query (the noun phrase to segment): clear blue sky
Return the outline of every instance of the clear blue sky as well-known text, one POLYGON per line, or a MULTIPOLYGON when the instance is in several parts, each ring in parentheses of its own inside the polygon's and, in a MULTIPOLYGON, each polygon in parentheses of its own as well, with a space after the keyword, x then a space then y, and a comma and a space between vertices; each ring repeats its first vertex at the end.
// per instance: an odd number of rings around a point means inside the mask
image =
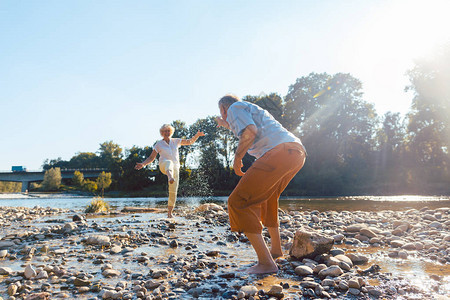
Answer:
POLYGON ((0 166, 0 170, 10 170, 12 165, 23 165, 31 169, 39 169, 46 158, 69 159, 78 152, 96 152, 102 142, 110 140, 124 147, 152 145, 159 137, 158 129, 163 124, 179 119, 190 125, 197 119, 218 114, 217 101, 223 94, 231 92, 240 96, 276 92, 283 97, 296 79, 312 72, 349 73, 362 81, 366 100, 374 103, 380 115, 389 110, 407 113, 412 96, 402 91, 408 83, 405 73, 413 64, 413 59, 429 52, 433 43, 448 40, 450 24, 446 15, 450 8, 449 1, 344 0, 340 1, 219 1, 214 0, 182 1, 90 1, 76 0, 36 1, 0 0, 0 166))

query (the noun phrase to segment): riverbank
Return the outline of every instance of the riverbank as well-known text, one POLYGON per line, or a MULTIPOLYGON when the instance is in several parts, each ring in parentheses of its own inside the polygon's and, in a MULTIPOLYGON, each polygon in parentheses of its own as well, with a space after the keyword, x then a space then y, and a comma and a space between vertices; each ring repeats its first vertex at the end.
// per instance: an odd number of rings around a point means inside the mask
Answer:
POLYGON ((227 213, 222 206, 210 205, 201 210, 186 207, 178 208, 176 219, 167 219, 164 212, 142 213, 135 210, 130 214, 118 212, 110 215, 84 216, 81 212, 67 209, 3 207, 0 213, 0 297, 15 299, 69 298, 74 299, 192 299, 225 299, 240 298, 267 299, 271 297, 298 299, 302 297, 344 299, 364 298, 409 299, 436 299, 450 293, 449 265, 450 221, 448 208, 395 211, 389 210, 373 212, 328 211, 322 212, 315 210, 280 212, 281 236, 286 256, 276 261, 280 270, 276 275, 262 276, 248 275, 237 270, 254 262, 254 253, 244 236, 239 236, 229 231, 227 213), (304 227, 331 236, 334 246, 331 251, 312 259, 296 260, 289 256, 295 233, 304 227), (413 265, 418 263, 431 264, 434 270, 395 270, 396 265, 413 265))
POLYGON ((0 193, 0 199, 20 199, 41 198, 55 198, 68 197, 66 198, 75 197, 92 197, 92 195, 76 193, 58 192, 34 192, 32 193, 0 193))

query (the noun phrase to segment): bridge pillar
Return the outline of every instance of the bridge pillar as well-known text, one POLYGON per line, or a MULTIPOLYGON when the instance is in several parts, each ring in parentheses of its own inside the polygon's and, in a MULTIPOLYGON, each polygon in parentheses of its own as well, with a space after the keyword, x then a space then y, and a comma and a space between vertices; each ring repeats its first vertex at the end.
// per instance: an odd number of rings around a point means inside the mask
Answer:
POLYGON ((22 187, 21 192, 24 193, 27 191, 28 191, 29 187, 29 181, 22 181, 22 187))

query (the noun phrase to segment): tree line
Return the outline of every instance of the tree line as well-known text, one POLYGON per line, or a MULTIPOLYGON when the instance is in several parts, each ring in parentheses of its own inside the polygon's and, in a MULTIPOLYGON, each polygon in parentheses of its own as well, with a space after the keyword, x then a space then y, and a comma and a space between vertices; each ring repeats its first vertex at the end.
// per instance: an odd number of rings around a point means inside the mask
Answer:
MULTIPOLYGON (((409 112, 404 116, 392 111, 378 116, 373 104, 364 99, 361 81, 349 74, 339 73, 333 75, 325 73, 313 73, 299 78, 289 88, 288 92, 284 97, 274 93, 264 95, 243 97, 243 100, 254 103, 269 111, 282 125, 300 138, 306 147, 308 154, 305 166, 292 181, 284 193, 288 195, 341 195, 450 194, 449 146, 450 142, 450 46, 445 46, 440 49, 433 58, 418 60, 413 68, 407 72, 410 83, 405 89, 414 92, 409 112)), ((171 123, 176 128, 174 137, 190 137, 200 130, 206 133, 193 147, 180 147, 180 195, 224 194, 233 189, 239 180, 232 170, 233 154, 238 142, 229 130, 217 127, 214 116, 198 119, 194 124, 188 125, 180 119, 171 123)), ((158 169, 156 161, 147 169, 134 171, 134 163, 143 161, 152 151, 152 147, 135 147, 124 150, 112 141, 107 141, 99 145, 98 153, 80 152, 67 161, 59 159, 46 160, 43 166, 45 170, 56 167, 65 168, 108 168, 112 174, 112 189, 123 191, 164 191, 167 185, 166 178, 159 172, 155 175, 152 171, 158 169)), ((244 169, 251 165, 253 158, 247 155, 244 160, 244 169)))

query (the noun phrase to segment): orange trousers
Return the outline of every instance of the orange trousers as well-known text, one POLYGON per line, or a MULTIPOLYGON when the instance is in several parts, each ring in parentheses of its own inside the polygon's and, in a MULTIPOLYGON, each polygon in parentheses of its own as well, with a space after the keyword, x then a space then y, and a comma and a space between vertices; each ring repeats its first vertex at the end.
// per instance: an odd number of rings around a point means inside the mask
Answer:
POLYGON ((254 162, 241 179, 231 194, 228 199, 228 208, 231 230, 233 231, 249 233, 262 233, 263 226, 270 227, 279 227, 278 212, 278 201, 281 194, 294 176, 303 166, 305 161, 306 155, 304 148, 301 144, 292 142, 280 144, 266 153, 254 162))

